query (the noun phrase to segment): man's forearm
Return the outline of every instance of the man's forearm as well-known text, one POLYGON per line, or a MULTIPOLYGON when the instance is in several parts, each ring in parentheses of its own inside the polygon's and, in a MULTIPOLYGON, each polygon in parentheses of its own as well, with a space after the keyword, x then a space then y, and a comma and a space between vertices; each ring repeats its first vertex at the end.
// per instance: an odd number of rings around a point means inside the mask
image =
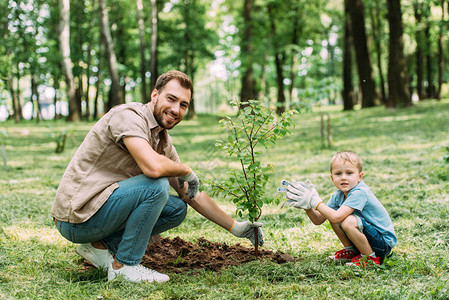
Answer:
POLYGON ((225 229, 230 230, 235 220, 232 218, 219 207, 205 192, 201 192, 196 195, 193 199, 189 199, 186 197, 183 198, 183 200, 199 213, 211 221, 215 223, 225 229))

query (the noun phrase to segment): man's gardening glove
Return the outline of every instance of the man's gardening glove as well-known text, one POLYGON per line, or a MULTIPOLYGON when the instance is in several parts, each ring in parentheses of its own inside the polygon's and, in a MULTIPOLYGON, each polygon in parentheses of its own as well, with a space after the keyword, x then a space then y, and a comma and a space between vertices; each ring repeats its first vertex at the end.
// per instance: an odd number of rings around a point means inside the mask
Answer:
POLYGON ((184 185, 184 181, 188 183, 188 188, 186 194, 186 196, 190 199, 194 198, 198 192, 199 190, 199 180, 195 173, 194 173, 192 169, 191 168, 190 173, 184 176, 178 176, 178 180, 179 186, 181 189, 184 185))
POLYGON ((238 222, 234 221, 233 225, 229 231, 235 236, 243 238, 248 238, 255 247, 255 232, 254 228, 257 228, 258 236, 258 245, 261 246, 264 244, 263 236, 263 232, 261 227, 263 223, 254 222, 256 223, 251 223, 250 221, 238 222))

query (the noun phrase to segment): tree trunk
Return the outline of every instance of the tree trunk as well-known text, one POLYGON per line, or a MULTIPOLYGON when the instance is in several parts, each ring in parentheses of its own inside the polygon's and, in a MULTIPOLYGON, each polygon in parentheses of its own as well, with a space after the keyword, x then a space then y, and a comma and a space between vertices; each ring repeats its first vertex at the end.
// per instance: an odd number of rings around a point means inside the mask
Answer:
POLYGON ((81 73, 76 77, 74 78, 76 79, 75 82, 76 87, 75 91, 76 99, 78 104, 79 110, 79 115, 82 116, 82 102, 84 86, 83 83, 83 74, 81 70, 81 73))
POLYGON ((444 6, 445 0, 441 0, 441 7, 442 13, 441 20, 439 25, 439 29, 438 50, 438 67, 439 65, 438 72, 438 86, 436 98, 441 100, 441 91, 443 82, 444 70, 444 65, 443 44, 443 39, 444 41, 443 33, 444 29, 443 28, 445 20, 445 13, 444 6))
POLYGON ((408 106, 412 105, 411 101, 409 85, 409 79, 406 62, 403 49, 403 39, 402 37, 403 33, 402 16, 400 0, 387 0, 389 28, 390 32, 389 37, 389 55, 388 70, 389 100, 387 105, 394 107, 398 105, 403 106, 408 106))
POLYGON ((38 83, 36 77, 36 75, 32 74, 31 75, 31 88, 32 92, 31 97, 31 101, 33 104, 35 100, 36 104, 36 107, 35 105, 36 111, 36 119, 37 123, 39 123, 42 117, 41 113, 40 96, 39 98, 38 87, 38 83))
POLYGON ((267 87, 266 77, 267 75, 267 65, 266 58, 264 58, 263 63, 261 68, 260 85, 260 89, 258 93, 258 99, 262 101, 264 101, 267 99, 269 99, 266 87, 267 87))
POLYGON ((19 105, 18 100, 15 93, 14 89, 13 76, 9 77, 7 82, 8 84, 8 88, 10 92, 12 100, 12 102, 14 117, 15 123, 17 123, 22 119, 20 110, 19 109, 20 106, 19 105))
POLYGON ((352 71, 353 71, 352 58, 352 53, 353 39, 351 31, 351 22, 349 10, 349 6, 350 1, 346 0, 344 2, 344 14, 345 22, 344 27, 343 66, 343 110, 348 111, 353 110, 354 104, 354 93, 352 71))
POLYGON ((67 120, 69 121, 76 122, 80 121, 79 109, 78 104, 76 100, 74 80, 72 69, 72 62, 70 56, 70 29, 69 25, 70 15, 70 0, 59 0, 60 12, 59 35, 59 43, 60 49, 62 56, 62 68, 65 78, 67 86, 67 91, 69 106, 69 114, 67 120))
MULTIPOLYGON (((428 17, 426 17, 426 25, 424 30, 426 49, 426 58, 427 82, 427 98, 434 98, 434 90, 435 90, 433 82, 433 70, 432 65, 431 46, 430 25, 430 21, 428 17)), ((430 10, 430 7, 425 8, 430 10)))
POLYGON ((386 105, 387 99, 385 85, 385 81, 383 73, 382 60, 382 53, 381 42, 382 28, 383 28, 381 20, 381 14, 378 0, 375 0, 375 9, 371 9, 370 12, 371 25, 372 29, 374 42, 376 50, 377 64, 379 74, 381 93, 381 102, 386 105))
POLYGON ((254 2, 254 0, 244 0, 243 15, 244 19, 243 38, 241 42, 242 72, 242 81, 241 86, 240 99, 242 102, 256 98, 256 87, 253 71, 253 63, 252 54, 253 50, 252 39, 252 22, 251 13, 254 2))
POLYGON ((279 48, 277 44, 276 33, 276 26, 274 21, 274 17, 272 11, 271 5, 269 3, 268 8, 268 14, 270 22, 271 36, 273 43, 275 61, 276 73, 276 80, 278 89, 277 92, 277 108, 276 113, 279 114, 285 112, 285 97, 284 88, 283 65, 283 55, 279 52, 279 48))
MULTIPOLYGON (((90 71, 92 63, 92 46, 93 42, 90 38, 88 41, 87 58, 86 79, 87 79, 86 86, 85 96, 84 96, 86 103, 85 119, 89 120, 90 118, 91 113, 89 97, 90 83, 90 75, 91 77, 90 71)), ((94 7, 92 10, 90 19, 89 24, 89 28, 93 28, 94 24, 94 15, 95 17, 94 11, 94 7)), ((93 8, 95 5, 95 0, 92 0, 91 4, 93 8)))
POLYGON ((60 119, 61 117, 61 113, 60 109, 58 112, 58 102, 60 102, 60 91, 59 93, 60 84, 59 79, 61 78, 56 78, 56 76, 53 80, 53 88, 55 92, 53 100, 53 104, 55 109, 55 114, 54 119, 60 119))
POLYGON ((88 54, 87 64, 86 73, 86 77, 87 81, 86 84, 85 99, 86 106, 85 117, 86 120, 89 120, 91 112, 90 111, 89 91, 90 87, 90 70, 92 62, 92 57, 91 50, 92 52, 91 45, 91 41, 89 41, 88 50, 87 48, 88 54))
POLYGON ((97 120, 99 117, 98 101, 100 93, 101 87, 102 76, 101 75, 102 69, 101 71, 102 63, 102 56, 103 58, 102 52, 102 48, 100 44, 99 59, 97 69, 98 69, 97 74, 97 80, 95 90, 96 88, 96 92, 94 100, 94 112, 93 116, 94 120, 97 120))
POLYGON ((426 98, 425 91, 423 87, 424 73, 424 57, 423 53, 422 42, 424 38, 422 28, 421 30, 422 12, 422 4, 414 3, 414 11, 416 23, 417 28, 415 32, 416 48, 416 65, 417 87, 417 93, 420 100, 424 100, 426 98))
MULTIPOLYGON (((190 79, 194 82, 195 67, 194 62, 195 54, 195 50, 189 45, 193 44, 191 33, 190 35, 191 30, 190 11, 194 9, 196 4, 196 0, 189 0, 184 3, 185 7, 183 10, 184 26, 185 24, 184 35, 184 41, 186 45, 184 55, 184 73, 188 75, 190 79)), ((192 119, 196 117, 195 104, 195 100, 192 98, 186 115, 186 119, 192 119)))
POLYGON ((137 10, 137 19, 139 31, 139 43, 140 59, 141 61, 140 65, 141 87, 141 102, 148 103, 149 99, 147 98, 146 83, 146 70, 145 47, 145 43, 144 36, 145 32, 143 16, 143 7, 142 0, 136 0, 137 10))
POLYGON ((157 79, 159 75, 158 72, 158 34, 158 11, 157 0, 150 0, 151 6, 151 26, 152 30, 151 32, 150 61, 150 91, 153 90, 157 79))
POLYGON ((362 108, 371 107, 376 105, 376 100, 378 100, 378 96, 376 90, 367 43, 367 39, 365 25, 365 19, 364 8, 362 0, 349 0, 348 4, 350 9, 352 33, 353 37, 353 42, 355 49, 357 67, 362 95, 362 108))
POLYGON ((118 69, 116 56, 114 52, 114 47, 109 27, 108 13, 107 9, 106 0, 99 0, 100 24, 100 28, 102 39, 103 44, 107 55, 108 65, 110 73, 111 79, 111 87, 110 87, 108 104, 106 110, 110 109, 116 105, 124 103, 124 100, 121 88, 120 87, 118 69))

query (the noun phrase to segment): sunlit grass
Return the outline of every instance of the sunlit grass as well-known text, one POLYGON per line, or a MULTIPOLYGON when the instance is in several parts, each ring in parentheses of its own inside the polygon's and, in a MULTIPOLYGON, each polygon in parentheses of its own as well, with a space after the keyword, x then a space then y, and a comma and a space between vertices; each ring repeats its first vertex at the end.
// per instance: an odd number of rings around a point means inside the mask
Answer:
MULTIPOLYGON (((78 299, 85 298, 124 299, 247 299, 251 298, 272 299, 306 298, 321 299, 363 298, 388 299, 448 298, 449 273, 449 166, 442 161, 449 141, 449 100, 422 102, 410 108, 399 110, 390 110, 380 107, 341 113, 340 107, 325 108, 331 115, 333 142, 331 149, 321 147, 319 109, 295 117, 296 126, 290 135, 271 148, 261 150, 262 160, 276 166, 266 187, 267 195, 277 196, 275 190, 282 179, 311 179, 323 199, 327 199, 335 189, 329 177, 329 160, 336 151, 349 149, 358 153, 364 161, 365 180, 388 210, 394 222, 399 242, 390 258, 382 268, 355 271, 344 266, 327 263, 325 258, 341 247, 328 223, 318 227, 313 225, 302 211, 273 204, 264 207, 262 219, 265 236, 265 248, 290 254, 298 258, 298 262, 281 265, 269 262, 255 262, 216 273, 201 271, 196 274, 169 274, 172 278, 167 285, 135 285, 124 282, 107 282, 105 274, 95 269, 84 270, 82 260, 74 251, 76 246, 60 236, 52 222, 50 210, 59 181, 76 149, 93 123, 67 124, 63 121, 34 123, 30 122, 15 124, 8 122, 0 124, 9 133, 5 143, 8 169, 0 169, 0 298, 78 299), (70 128, 71 132, 64 153, 55 154, 55 133, 70 128)), ((190 165, 203 181, 226 176, 228 169, 238 167, 237 163, 215 148, 215 140, 223 138, 223 131, 218 125, 219 117, 204 115, 195 120, 185 121, 170 132, 182 161, 190 165)), ((249 242, 233 236, 189 208, 187 219, 179 226, 163 235, 195 242, 201 236, 215 242, 240 243, 249 247, 249 242)), ((229 214, 235 214, 235 206, 227 199, 214 197, 218 204, 229 214)), ((202 188, 209 192, 209 187, 203 184, 202 188)))

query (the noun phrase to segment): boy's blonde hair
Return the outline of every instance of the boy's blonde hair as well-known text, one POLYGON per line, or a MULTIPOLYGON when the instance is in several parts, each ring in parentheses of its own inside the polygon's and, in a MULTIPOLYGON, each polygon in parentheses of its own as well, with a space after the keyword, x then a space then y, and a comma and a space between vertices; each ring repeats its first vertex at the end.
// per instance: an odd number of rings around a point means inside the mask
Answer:
POLYGON ((361 159, 358 155, 351 151, 340 151, 342 152, 337 152, 332 158, 330 162, 330 171, 332 174, 332 167, 334 162, 339 159, 343 160, 343 162, 349 162, 357 167, 360 173, 362 172, 363 168, 363 164, 361 159))

